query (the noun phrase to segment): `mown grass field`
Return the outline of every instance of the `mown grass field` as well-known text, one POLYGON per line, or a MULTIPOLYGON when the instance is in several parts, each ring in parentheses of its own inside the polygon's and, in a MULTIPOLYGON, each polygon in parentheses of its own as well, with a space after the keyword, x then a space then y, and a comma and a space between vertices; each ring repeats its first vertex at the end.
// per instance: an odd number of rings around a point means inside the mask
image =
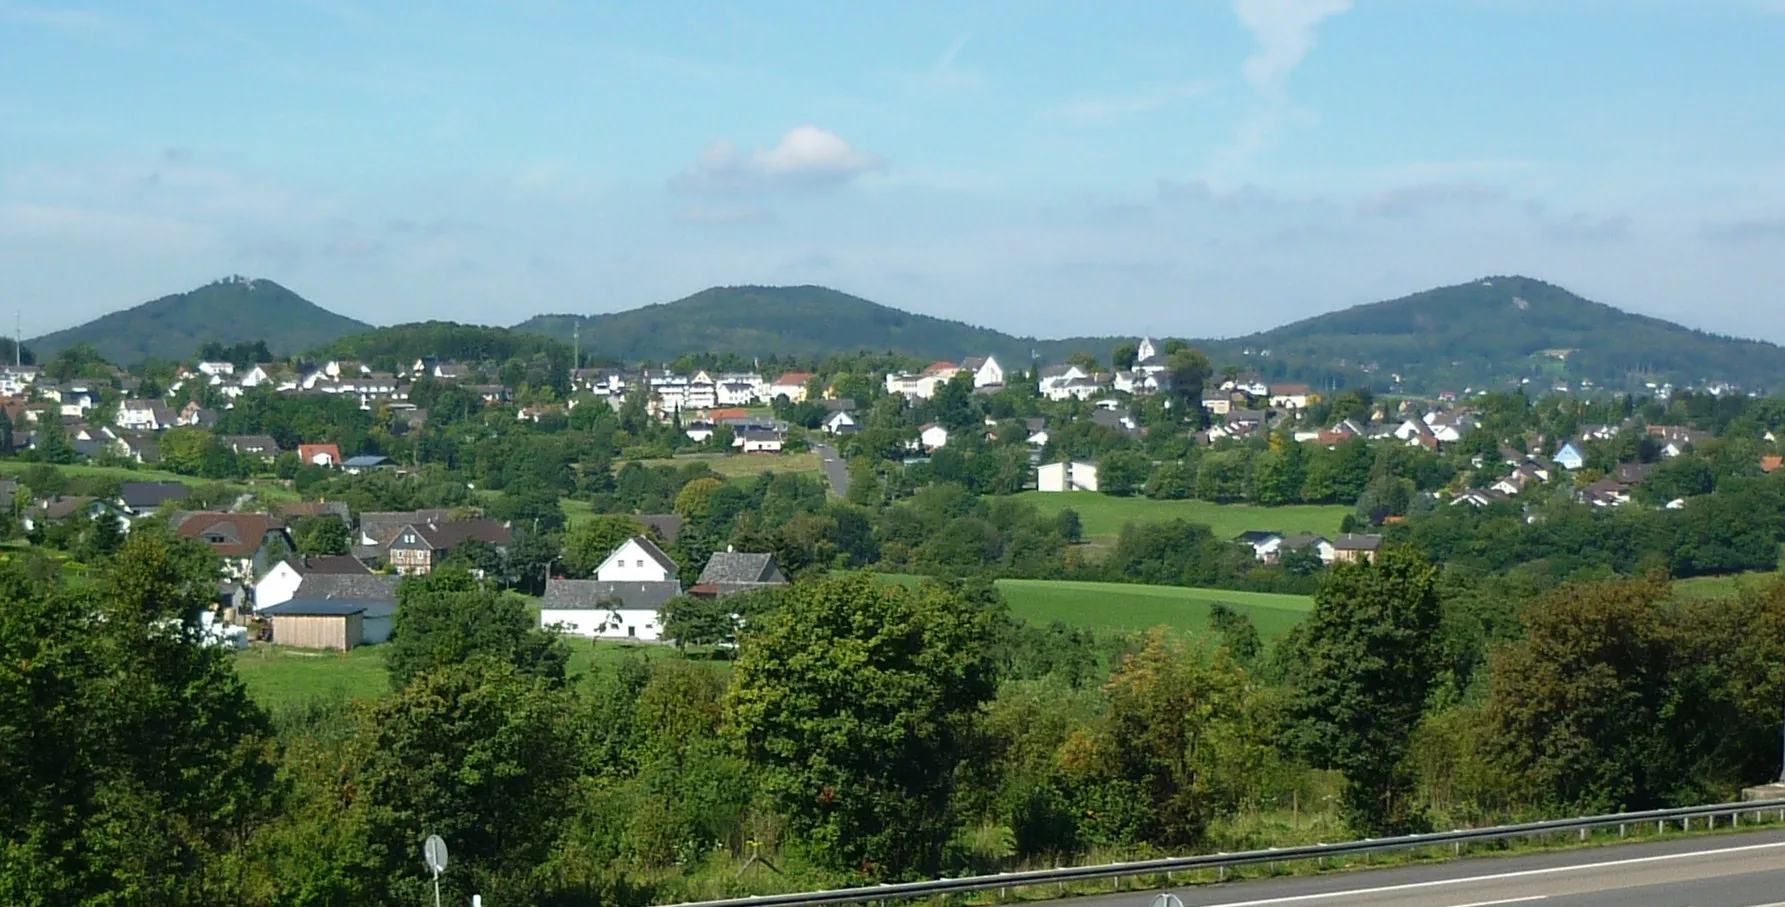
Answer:
POLYGON ((1102 630, 1142 631, 1163 625, 1182 632, 1202 632, 1207 629, 1210 606, 1219 601, 1250 618, 1264 640, 1279 638, 1302 620, 1312 608, 1312 598, 1304 596, 1194 588, 1107 583, 1035 580, 1002 580, 997 583, 1014 616, 1040 625, 1055 621, 1102 630))
POLYGON ((1039 512, 1051 516, 1069 507, 1078 513, 1085 537, 1106 542, 1116 537, 1128 522, 1156 522, 1179 519, 1208 525, 1218 538, 1231 539, 1246 531, 1261 530, 1288 533, 1315 533, 1331 537, 1339 532, 1340 521, 1352 508, 1335 505, 1295 505, 1280 507, 1260 507, 1242 504, 1221 504, 1192 500, 1156 500, 1143 497, 1115 497, 1093 492, 1047 493, 1028 491, 1016 496, 1036 507, 1039 512))
POLYGON ((1780 572, 1752 572, 1732 575, 1697 577, 1674 581, 1673 588, 1676 597, 1687 599, 1708 599, 1732 597, 1749 588, 1757 588, 1780 577, 1780 572))
MULTIPOLYGON (((148 468, 133 469, 122 467, 75 464, 53 464, 57 470, 68 476, 99 476, 117 479, 121 481, 174 481, 193 486, 202 484, 203 480, 166 471, 148 468)), ((0 474, 15 475, 40 464, 21 461, 9 460, 0 462, 0 474)))
MULTIPOLYGON (((235 665, 251 696, 265 707, 277 707, 335 699, 371 701, 390 690, 384 656, 387 646, 364 646, 346 653, 324 652, 260 644, 236 654, 235 665)), ((573 678, 585 678, 596 671, 612 667, 634 657, 648 661, 683 658, 673 647, 571 638, 568 674, 573 678)), ((731 664, 727 661, 698 659, 721 672, 728 672, 731 664)))
MULTIPOLYGON (((54 464, 57 470, 70 477, 94 476, 115 479, 121 482, 178 482, 194 488, 219 482, 225 485, 248 490, 264 502, 285 503, 301 500, 302 496, 279 480, 271 478, 256 478, 245 480, 214 480, 182 475, 169 471, 147 468, 133 468, 84 464, 54 464)), ((0 461, 0 475, 16 475, 37 464, 20 461, 0 461)))
POLYGON ((769 472, 782 473, 815 472, 821 467, 817 452, 808 450, 796 453, 779 454, 714 454, 708 453, 684 455, 666 459, 651 459, 635 461, 647 467, 670 466, 680 467, 695 463, 704 463, 716 474, 728 478, 751 477, 769 472))
MULTIPOLYGON (((1306 596, 1184 587, 1072 581, 1004 579, 996 582, 1014 616, 1041 626, 1057 621, 1070 625, 1102 630, 1146 631, 1163 625, 1179 632, 1201 633, 1207 629, 1210 606, 1218 601, 1249 617, 1267 642, 1281 636, 1302 620, 1313 607, 1312 597, 1306 596)), ((878 581, 915 586, 928 578, 911 574, 877 574, 878 581)))

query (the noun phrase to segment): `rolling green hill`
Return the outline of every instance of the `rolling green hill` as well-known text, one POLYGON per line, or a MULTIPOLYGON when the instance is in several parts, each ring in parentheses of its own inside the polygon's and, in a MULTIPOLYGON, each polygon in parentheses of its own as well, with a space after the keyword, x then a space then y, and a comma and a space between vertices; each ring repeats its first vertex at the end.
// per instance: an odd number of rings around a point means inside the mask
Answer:
POLYGON ((1217 363, 1249 362, 1268 374, 1320 383, 1389 385, 1398 373, 1409 391, 1461 390, 1466 386, 1482 387, 1527 377, 1577 385, 1583 378, 1614 391, 1639 387, 1648 381, 1689 385, 1711 380, 1736 382, 1749 389, 1785 390, 1785 349, 1773 344, 1718 336, 1587 300, 1559 287, 1526 277, 1488 278, 1323 315, 1245 337, 1201 343, 1217 363))
POLYGON ((515 330, 541 333, 570 343, 573 326, 579 325, 583 352, 629 362, 670 360, 684 354, 701 352, 822 357, 835 352, 890 351, 919 358, 956 360, 972 355, 993 354, 1006 364, 1026 364, 1037 341, 963 323, 894 309, 841 292, 817 286, 775 287, 715 287, 676 301, 617 313, 596 315, 540 315, 517 325, 515 330))
POLYGON ((347 335, 370 329, 367 324, 324 309, 269 280, 230 277, 185 293, 171 295, 99 318, 88 323, 26 341, 42 362, 53 357, 57 350, 79 343, 91 344, 111 361, 128 366, 151 356, 171 360, 186 360, 205 342, 233 343, 264 339, 273 353, 280 355, 302 352, 347 335))

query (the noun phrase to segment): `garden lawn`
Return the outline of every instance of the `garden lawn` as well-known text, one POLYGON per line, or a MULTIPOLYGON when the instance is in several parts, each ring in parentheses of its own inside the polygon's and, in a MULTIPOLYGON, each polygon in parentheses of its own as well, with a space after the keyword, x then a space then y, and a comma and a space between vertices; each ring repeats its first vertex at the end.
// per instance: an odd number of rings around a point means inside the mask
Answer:
POLYGON ((1746 589, 1756 589, 1768 582, 1776 580, 1781 574, 1777 572, 1749 572, 1738 574, 1694 577, 1675 581, 1672 586, 1675 597, 1679 599, 1709 599, 1735 597, 1746 589))
MULTIPOLYGON (((779 455, 758 453, 746 454, 693 454, 664 459, 652 459, 635 461, 647 467, 669 466, 680 467, 695 463, 704 463, 717 475, 728 478, 751 477, 770 472, 779 473, 817 472, 820 468, 820 457, 814 450, 779 455)), ((616 462, 616 469, 624 463, 616 462)))
MULTIPOLYGON (((162 481, 173 481, 195 486, 207 481, 162 470, 147 468, 134 469, 122 467, 79 464, 50 464, 67 476, 101 476, 126 481, 153 482, 162 481)), ((39 464, 25 461, 9 460, 0 462, 0 474, 17 474, 39 464)))
POLYGON ((344 653, 298 649, 258 643, 236 654, 236 671, 246 684, 250 696, 263 706, 276 707, 337 698, 369 701, 390 690, 381 646, 363 646, 344 653))
POLYGON ((1039 626, 1058 621, 1071 625, 1106 630, 1141 631, 1164 625, 1179 632, 1206 632, 1210 606, 1218 601, 1249 617, 1265 641, 1275 640, 1304 619, 1313 606, 1312 598, 1305 596, 1196 588, 1091 582, 1006 579, 997 583, 1013 615, 1039 626))
POLYGON ((1195 500, 1158 500, 1142 497, 1117 497, 1091 492, 1047 493, 1031 491, 1021 493, 1018 498, 1031 504, 1042 514, 1052 516, 1069 507, 1078 513, 1085 538, 1111 542, 1128 522, 1159 522, 1177 519, 1208 525, 1218 539, 1231 540, 1249 529, 1287 533, 1312 533, 1331 537, 1338 534, 1341 521, 1352 509, 1338 505, 1294 505, 1279 507, 1261 507, 1244 504, 1220 504, 1195 500))

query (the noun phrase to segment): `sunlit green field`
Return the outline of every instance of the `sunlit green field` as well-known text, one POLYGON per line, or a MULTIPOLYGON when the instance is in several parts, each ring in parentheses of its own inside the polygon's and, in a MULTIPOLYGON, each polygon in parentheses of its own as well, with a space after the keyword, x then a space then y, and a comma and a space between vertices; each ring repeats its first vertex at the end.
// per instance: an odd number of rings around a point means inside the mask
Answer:
POLYGON ((1115 497, 1093 492, 1047 493, 1031 491, 1016 496, 1050 517, 1069 507, 1078 513, 1085 538, 1108 541, 1119 534, 1124 525, 1130 522, 1156 522, 1179 519, 1208 525, 1218 539, 1231 539, 1246 531, 1259 530, 1286 533, 1315 533, 1330 537, 1338 533, 1341 520, 1352 508, 1334 505, 1296 505, 1280 507, 1260 507, 1243 504, 1221 504, 1192 500, 1156 500, 1143 497, 1115 497))

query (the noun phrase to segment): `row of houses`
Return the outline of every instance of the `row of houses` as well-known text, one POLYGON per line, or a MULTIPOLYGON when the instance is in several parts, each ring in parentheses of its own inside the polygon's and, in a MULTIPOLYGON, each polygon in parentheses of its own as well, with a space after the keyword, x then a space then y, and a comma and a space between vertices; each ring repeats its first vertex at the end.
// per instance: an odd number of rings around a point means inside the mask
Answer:
MULTIPOLYGON (((638 536, 624 541, 597 567, 595 579, 549 579, 540 618, 541 625, 582 637, 657 642, 663 639, 662 605, 681 594, 715 597, 784 585, 789 581, 771 553, 714 552, 695 584, 684 589, 678 580, 679 566, 649 538, 638 536)), ((358 557, 290 557, 270 569, 255 586, 253 615, 266 623, 272 644, 306 648, 342 650, 388 641, 394 627, 401 575, 372 573, 358 557)))

